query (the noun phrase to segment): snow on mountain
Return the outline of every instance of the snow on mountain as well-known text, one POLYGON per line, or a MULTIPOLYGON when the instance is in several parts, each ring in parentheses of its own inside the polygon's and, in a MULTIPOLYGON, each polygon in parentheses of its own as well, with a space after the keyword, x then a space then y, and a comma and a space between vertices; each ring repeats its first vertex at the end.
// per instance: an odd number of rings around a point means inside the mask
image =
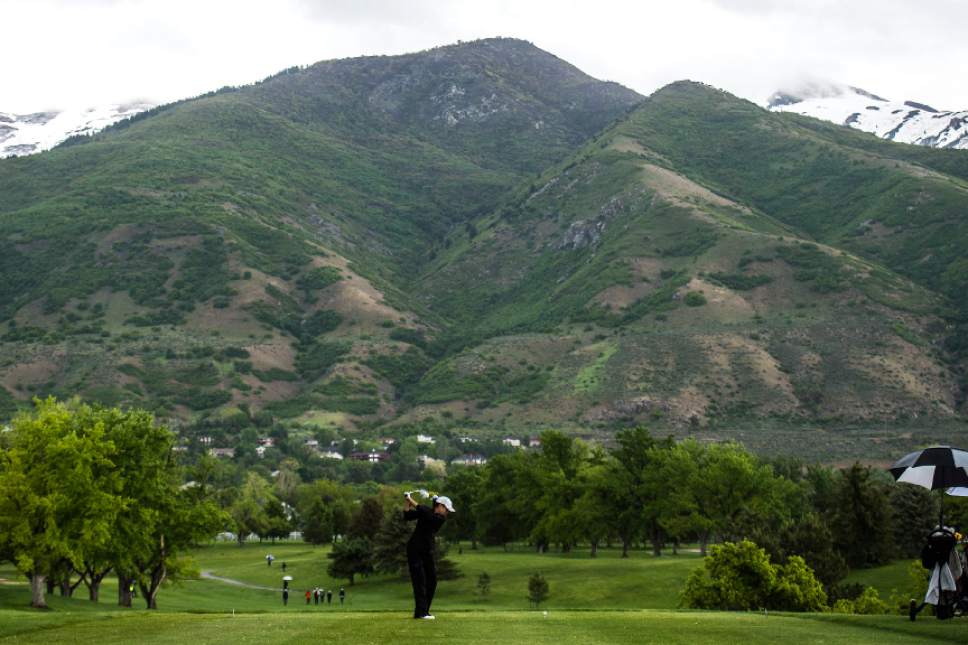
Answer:
POLYGON ((0 112, 0 158, 18 155, 26 155, 48 150, 71 136, 92 134, 122 119, 153 107, 152 103, 134 102, 125 104, 114 104, 84 109, 39 112, 30 114, 12 114, 0 112))
POLYGON ((899 102, 888 100, 855 87, 825 83, 813 83, 792 91, 778 91, 769 98, 767 107, 772 110, 794 112, 870 132, 882 138, 899 142, 946 148, 968 149, 968 110, 956 112, 938 110, 930 106, 911 101, 899 102))

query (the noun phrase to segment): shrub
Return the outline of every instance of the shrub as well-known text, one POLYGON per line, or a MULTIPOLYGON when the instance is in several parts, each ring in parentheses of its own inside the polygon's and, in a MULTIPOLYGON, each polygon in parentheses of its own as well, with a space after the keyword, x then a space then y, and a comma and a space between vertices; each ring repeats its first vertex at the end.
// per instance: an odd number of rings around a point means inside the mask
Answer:
POLYGON ((405 328, 397 328, 392 330, 389 335, 390 339, 407 343, 425 349, 427 344, 423 331, 417 329, 405 328))
POLYGON ((189 388, 185 388, 175 394, 176 401, 184 405, 193 410, 202 410, 216 407, 228 402, 232 398, 230 393, 223 390, 204 390, 189 388))
POLYGON ((688 577, 682 598, 684 605, 693 608, 736 610, 748 610, 766 607, 770 595, 776 584, 777 574, 765 551, 749 540, 738 543, 728 543, 712 546, 702 568, 695 569, 688 577))
MULTIPOLYGON (((882 614, 888 613, 888 604, 881 600, 879 594, 875 588, 871 587, 866 587, 859 596, 855 599, 842 598, 833 603, 832 610, 835 613, 846 614, 863 614, 867 615, 882 614)), ((905 603, 905 613, 908 607, 905 603)))
POLYGON ((342 323, 342 316, 336 312, 328 310, 318 310, 302 322, 301 338, 308 340, 325 333, 335 330, 342 323))
POLYGON ((827 598, 822 586, 806 562, 800 556, 791 556, 785 564, 774 566, 765 550, 748 540, 737 543, 728 543, 712 546, 702 568, 693 571, 688 578, 682 597, 683 604, 692 608, 735 610, 748 610, 766 608, 789 611, 823 611, 826 607, 827 598))
POLYGON ((383 354, 372 356, 364 363, 389 381, 396 388, 406 388, 415 384, 434 363, 426 355, 417 348, 411 347, 405 352, 398 354, 383 354))
POLYGON ((545 578, 539 573, 534 573, 529 577, 528 586, 528 597, 533 607, 537 608, 540 604, 548 598, 549 594, 549 585, 545 578))
POLYGON ((347 343, 313 343, 307 347, 301 348, 296 360, 296 370, 307 380, 314 380, 324 374, 329 368, 337 363, 351 349, 347 343))
POLYGON ((716 282, 733 290, 750 290, 755 288, 772 282, 772 278, 766 275, 754 274, 749 275, 740 273, 724 273, 718 272, 709 274, 709 277, 716 282))
POLYGON ((250 354, 248 351, 243 348, 235 346, 227 346, 220 351, 223 358, 249 358, 250 354))
POLYGON ((804 560, 798 556, 791 556, 786 564, 776 567, 777 574, 776 583, 769 599, 770 608, 791 611, 822 611, 826 608, 827 598, 822 586, 804 560))
POLYGON ((687 306, 696 307, 705 305, 707 301, 705 297, 702 293, 698 292, 690 292, 685 295, 684 302, 687 306))
POLYGON ((266 370, 252 370, 252 373, 263 382, 280 381, 285 381, 289 382, 298 380, 298 375, 292 372, 278 368, 273 367, 266 370))
POLYGON ((318 403, 319 407, 325 410, 343 412, 359 416, 375 414, 379 411, 379 400, 374 398, 366 397, 350 397, 340 396, 327 399, 318 403))
POLYGON ((336 267, 320 267, 312 270, 297 280, 297 286, 304 291, 308 291, 321 290, 343 279, 340 272, 336 267))
POLYGON ((869 615, 874 614, 883 614, 888 613, 888 605, 880 599, 878 591, 872 587, 866 587, 860 597, 853 601, 854 610, 853 613, 869 615))
POLYGON ((486 598, 490 591, 491 579, 487 572, 482 572, 479 576, 476 584, 478 593, 482 598, 486 598))

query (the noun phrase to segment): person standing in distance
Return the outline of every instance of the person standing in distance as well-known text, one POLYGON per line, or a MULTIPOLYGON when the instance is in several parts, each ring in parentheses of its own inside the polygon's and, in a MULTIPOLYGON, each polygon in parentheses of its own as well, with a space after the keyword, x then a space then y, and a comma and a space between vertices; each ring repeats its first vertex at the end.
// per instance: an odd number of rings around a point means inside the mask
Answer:
POLYGON ((443 525, 448 513, 455 512, 451 500, 446 497, 432 497, 432 507, 417 504, 408 492, 405 496, 406 501, 403 516, 405 521, 416 521, 415 529, 407 544, 407 556, 415 603, 414 619, 435 619, 430 610, 437 584, 436 569, 434 557, 435 535, 443 525))

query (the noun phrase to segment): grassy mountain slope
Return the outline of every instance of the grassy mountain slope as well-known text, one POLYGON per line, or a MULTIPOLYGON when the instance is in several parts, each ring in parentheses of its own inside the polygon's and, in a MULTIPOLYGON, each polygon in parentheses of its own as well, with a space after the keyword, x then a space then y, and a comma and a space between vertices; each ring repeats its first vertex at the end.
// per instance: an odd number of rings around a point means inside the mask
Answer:
POLYGON ((234 416, 274 403, 273 414, 290 416, 312 408, 339 414, 392 414, 392 399, 362 363, 375 347, 394 343, 392 326, 405 325, 412 335, 431 314, 401 288, 448 230, 496 203, 500 195, 527 174, 550 163, 640 99, 634 92, 589 78, 571 66, 522 41, 496 39, 400 57, 376 57, 329 62, 285 72, 254 86, 224 91, 150 111, 89 139, 41 155, 0 162, 0 331, 5 351, 0 377, 5 393, 21 398, 40 393, 77 393, 107 401, 147 404, 180 416, 225 405, 234 416), (491 146, 476 145, 488 133, 491 146))
POLYGON ((164 414, 238 428, 280 417, 348 427, 431 422, 463 432, 533 432, 551 425, 583 433, 608 432, 617 425, 647 422, 665 431, 742 438, 755 448, 829 456, 894 451, 959 426, 963 404, 957 336, 951 329, 958 319, 968 166, 959 152, 919 149, 787 114, 772 113, 698 83, 675 83, 645 100, 622 87, 588 78, 570 65, 521 41, 494 39, 402 56, 333 61, 284 72, 261 83, 159 108, 92 138, 39 156, 0 161, 0 415, 33 394, 58 393, 153 407, 164 414))
POLYGON ((642 107, 636 135, 649 141, 650 148, 676 166, 721 193, 750 204, 822 242, 833 244, 876 260, 933 289, 958 299, 965 284, 963 242, 968 236, 968 220, 965 216, 968 199, 968 157, 955 151, 936 151, 917 146, 894 145, 871 136, 803 117, 780 118, 749 103, 696 83, 677 83, 658 91, 642 107))
MULTIPOLYGON (((835 129, 818 138, 813 128, 698 84, 680 82, 658 92, 622 122, 605 131, 576 154, 506 200, 501 209, 476 221, 477 236, 461 235, 427 273, 421 289, 435 295, 429 305, 486 341, 436 366, 411 390, 411 399, 428 407, 463 397, 475 402, 464 413, 496 422, 507 416, 581 427, 650 420, 655 424, 730 435, 752 419, 778 426, 820 422, 830 428, 874 423, 915 427, 957 417, 961 402, 957 374, 940 349, 951 301, 914 282, 922 277, 889 254, 891 249, 916 242, 888 240, 878 253, 831 233, 870 220, 865 227, 880 231, 876 218, 899 209, 908 214, 912 234, 963 204, 960 178, 911 161, 907 146, 878 145, 875 158, 868 140, 838 139, 835 129), (516 401, 499 393, 530 374, 542 382, 516 401), (916 210, 904 208, 912 190, 935 195, 916 210), (863 158, 866 168, 828 160, 863 158), (487 389, 499 374, 504 387, 487 389)), ((942 167, 947 158, 923 156, 942 167)), ((776 437, 753 437, 763 445, 776 437)))

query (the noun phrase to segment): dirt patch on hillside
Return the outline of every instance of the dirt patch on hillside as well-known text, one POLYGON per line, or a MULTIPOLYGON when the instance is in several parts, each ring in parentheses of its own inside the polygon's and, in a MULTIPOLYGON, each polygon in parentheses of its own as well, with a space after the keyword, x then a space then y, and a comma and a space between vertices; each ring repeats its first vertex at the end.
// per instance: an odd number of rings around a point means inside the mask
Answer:
POLYGON ((951 390, 938 375, 940 369, 929 357, 924 355, 917 347, 904 343, 893 343, 889 350, 877 355, 866 355, 858 358, 857 367, 875 381, 901 390, 912 398, 927 406, 938 400, 943 402, 941 409, 945 414, 954 414, 954 402, 951 390))
POLYGON ((633 258, 629 260, 633 285, 614 285, 602 290, 591 301, 614 310, 618 310, 628 306, 652 292, 659 286, 660 274, 663 265, 657 258, 633 258))
POLYGON ((25 305, 16 312, 14 319, 20 327, 26 327, 30 326, 51 328, 60 314, 59 311, 52 314, 44 314, 44 304, 45 298, 41 298, 25 305))
POLYGON ((650 154, 649 151, 638 142, 632 139, 622 136, 617 136, 608 147, 612 149, 621 152, 627 152, 635 154, 650 154))
MULTIPOLYGON (((705 202, 716 206, 734 209, 743 214, 751 215, 752 211, 747 207, 716 194, 684 176, 672 171, 653 164, 642 164, 642 177, 645 184, 666 200, 686 206, 694 206, 699 202, 705 202)), ((713 218, 702 214, 703 219, 713 222, 713 218)))
POLYGON ((751 303, 738 293, 727 288, 715 285, 700 278, 693 278, 680 292, 683 296, 690 291, 702 292, 707 301, 706 305, 696 309, 705 310, 697 312, 688 307, 684 315, 700 315, 714 317, 720 320, 745 320, 753 317, 756 312, 751 303))
POLYGON ((749 274, 762 275, 771 278, 771 282, 753 289, 743 292, 743 298, 755 309, 777 309, 790 307, 798 294, 809 288, 805 283, 796 281, 793 277, 793 269, 781 260, 775 260, 768 262, 753 262, 747 270, 749 274))
POLYGON ((300 386, 296 383, 281 381, 274 381, 267 383, 263 383, 257 378, 253 376, 248 376, 242 379, 247 384, 254 389, 249 393, 235 393, 233 399, 234 403, 249 401, 258 405, 292 398, 299 394, 300 386), (254 392, 261 390, 258 394, 254 392))
POLYGON ((286 284, 280 279, 261 272, 256 269, 250 269, 244 269, 252 276, 248 279, 232 281, 231 287, 238 293, 233 300, 239 306, 244 306, 256 302, 269 300, 266 291, 266 285, 271 285, 283 291, 287 290, 286 284))
POLYGON ((791 410, 799 404, 788 376, 781 369, 777 359, 751 339, 740 335, 730 334, 719 335, 698 337, 697 341, 701 343, 709 360, 720 369, 721 373, 716 380, 720 382, 731 381, 740 389, 736 392, 741 398, 758 393, 761 400, 757 402, 763 412, 791 410), (750 382, 759 384, 755 387, 750 386, 750 382))
POLYGON ((819 369, 823 363, 823 359, 818 353, 811 351, 805 351, 799 356, 799 361, 801 368, 807 371, 813 371, 819 369))
POLYGON ((331 309, 343 315, 348 320, 372 326, 377 326, 384 321, 416 324, 417 317, 409 312, 400 311, 385 303, 383 293, 370 282, 350 269, 348 261, 340 256, 330 255, 324 258, 319 257, 313 258, 313 265, 317 267, 329 266, 339 269, 343 275, 343 279, 328 287, 320 295, 319 307, 327 309, 331 309))
POLYGON ((124 224, 116 227, 98 240, 96 250, 96 255, 103 255, 113 251, 113 244, 128 241, 138 233, 138 226, 131 224, 124 224))
POLYGON ((11 392, 16 392, 16 386, 26 384, 41 384, 52 380, 62 369, 65 357, 63 350, 58 350, 47 357, 39 358, 18 364, 10 368, 0 380, 3 385, 11 392))
POLYGON ((681 420, 687 422, 694 417, 701 421, 706 419, 706 411, 710 403, 710 399, 695 386, 688 386, 680 391, 667 402, 672 416, 681 420))
POLYGON ((290 343, 263 343, 246 346, 245 348, 250 354, 249 360, 252 362, 253 368, 260 370, 266 370, 274 368, 288 371, 292 371, 294 367, 295 353, 290 343))
POLYGON ((179 251, 197 247, 201 242, 203 236, 197 235, 187 235, 167 238, 158 238, 154 239, 149 243, 149 247, 157 251, 166 252, 179 251))
POLYGON ((634 286, 616 285, 609 287, 602 291, 592 298, 592 302, 600 305, 613 311, 618 311, 632 304, 655 290, 656 284, 644 282, 640 282, 634 286))

